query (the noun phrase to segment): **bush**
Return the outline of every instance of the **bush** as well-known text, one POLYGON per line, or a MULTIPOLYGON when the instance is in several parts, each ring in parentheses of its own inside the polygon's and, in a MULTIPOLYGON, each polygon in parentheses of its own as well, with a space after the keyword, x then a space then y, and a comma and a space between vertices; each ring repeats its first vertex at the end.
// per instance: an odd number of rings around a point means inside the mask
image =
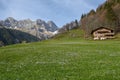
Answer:
POLYGON ((1 40, 0 42, 0 47, 3 46, 4 46, 4 44, 1 40))

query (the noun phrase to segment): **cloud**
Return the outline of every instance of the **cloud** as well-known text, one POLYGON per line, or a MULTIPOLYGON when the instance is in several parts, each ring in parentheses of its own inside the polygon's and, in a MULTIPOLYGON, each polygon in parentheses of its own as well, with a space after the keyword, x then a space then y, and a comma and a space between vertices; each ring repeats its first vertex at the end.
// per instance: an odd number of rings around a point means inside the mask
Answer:
POLYGON ((61 26, 68 22, 69 22, 75 19, 79 19, 82 13, 86 13, 90 11, 88 10, 94 9, 100 4, 104 2, 104 0, 95 0, 97 1, 93 0, 0 0, 0 10, 1 14, 0 18, 3 19, 7 17, 13 17, 17 19, 22 19, 29 18, 33 20, 37 19, 38 18, 48 21, 48 20, 52 20, 56 22, 54 23, 57 23, 57 25, 61 26))

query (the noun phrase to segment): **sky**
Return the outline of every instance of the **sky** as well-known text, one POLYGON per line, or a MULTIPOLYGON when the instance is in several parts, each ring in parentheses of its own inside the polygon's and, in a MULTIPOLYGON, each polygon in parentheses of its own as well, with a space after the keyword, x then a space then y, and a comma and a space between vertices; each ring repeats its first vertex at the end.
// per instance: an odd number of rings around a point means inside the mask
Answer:
POLYGON ((68 23, 75 20, 75 19, 79 20, 82 14, 87 13, 92 9, 94 9, 95 10, 98 6, 104 2, 106 1, 104 0, 0 0, 0 20, 3 20, 7 18, 8 17, 12 17, 18 20, 26 19, 30 18, 29 19, 33 20, 33 21, 37 19, 41 19, 46 21, 50 21, 50 20, 54 21, 56 25, 60 27, 66 24, 67 23, 68 23))

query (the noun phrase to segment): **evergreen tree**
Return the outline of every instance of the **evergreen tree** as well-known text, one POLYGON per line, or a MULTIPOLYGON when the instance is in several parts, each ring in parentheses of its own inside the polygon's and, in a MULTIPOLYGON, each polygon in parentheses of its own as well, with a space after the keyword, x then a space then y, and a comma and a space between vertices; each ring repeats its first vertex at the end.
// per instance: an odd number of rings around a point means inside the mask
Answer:
POLYGON ((82 14, 81 19, 82 19, 87 16, 86 14, 82 14))
POLYGON ((76 27, 80 26, 78 24, 78 23, 77 19, 76 21, 75 19, 76 27))
POLYGON ((90 15, 94 15, 96 13, 93 9, 87 14, 90 15))
POLYGON ((107 7, 107 12, 106 16, 109 22, 110 21, 116 21, 117 19, 117 17, 112 8, 113 7, 107 7))

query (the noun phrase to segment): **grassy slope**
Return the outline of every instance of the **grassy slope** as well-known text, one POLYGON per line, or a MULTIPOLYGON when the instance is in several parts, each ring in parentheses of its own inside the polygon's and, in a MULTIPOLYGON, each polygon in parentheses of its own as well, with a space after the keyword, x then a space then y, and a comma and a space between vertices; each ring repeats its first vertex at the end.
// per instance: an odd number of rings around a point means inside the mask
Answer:
POLYGON ((75 30, 70 30, 69 32, 65 32, 61 34, 56 35, 53 39, 58 40, 64 40, 62 41, 67 40, 78 40, 76 39, 80 40, 84 39, 84 31, 77 29, 73 29, 75 30))
POLYGON ((110 40, 100 41, 84 40, 83 37, 78 38, 74 36, 70 36, 76 34, 78 35, 75 36, 81 36, 82 33, 77 30, 74 30, 70 32, 65 34, 59 35, 52 40, 45 41, 41 42, 32 43, 24 44, 13 45, 0 48, 0 80, 119 80, 120 78, 120 41, 118 40, 110 40))

